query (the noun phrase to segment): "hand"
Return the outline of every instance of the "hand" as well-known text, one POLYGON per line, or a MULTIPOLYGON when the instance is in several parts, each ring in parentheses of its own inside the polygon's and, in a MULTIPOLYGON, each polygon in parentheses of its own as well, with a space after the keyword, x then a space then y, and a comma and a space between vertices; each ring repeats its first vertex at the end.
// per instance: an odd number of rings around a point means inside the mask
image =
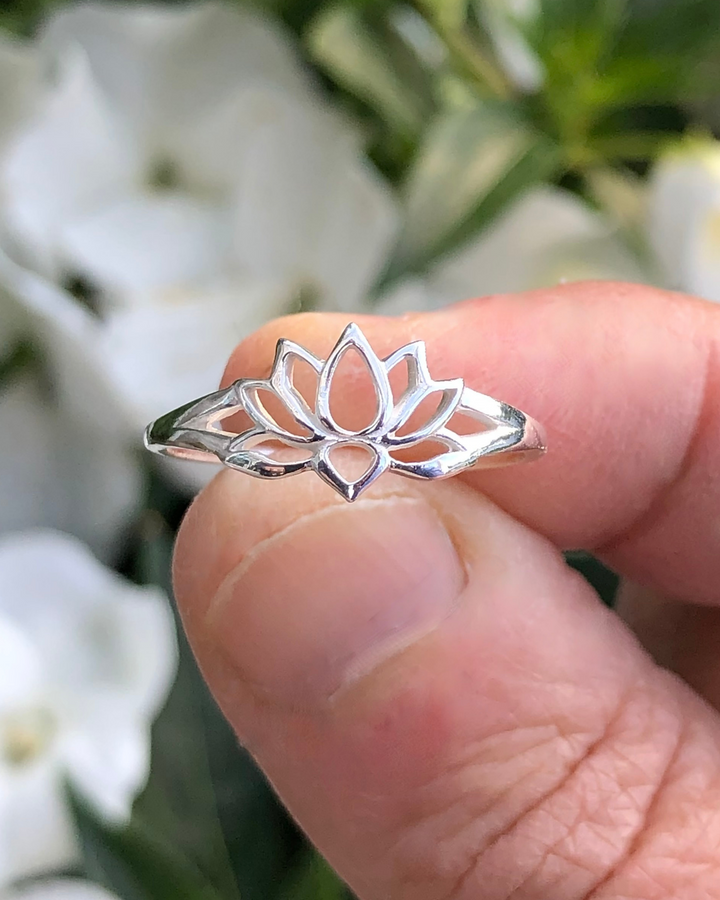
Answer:
MULTIPOLYGON (((196 500, 181 530, 176 556, 176 591, 189 634, 209 684, 234 727, 308 834, 363 900, 686 900, 720 896, 720 464, 720 307, 638 286, 595 283, 473 301, 439 312, 389 320, 358 318, 374 349, 383 354, 414 338, 425 338, 433 377, 464 376, 468 385, 524 409, 547 427, 549 452, 540 462, 428 484, 386 475, 350 506, 311 474, 269 483, 224 470, 196 500), (605 609, 586 582, 564 563, 560 548, 589 548, 624 576, 618 615, 605 609)), ((348 317, 308 314, 272 323, 238 347, 224 380, 269 372, 275 339, 286 335, 325 356, 348 317)), ((352 386, 341 401, 354 409, 352 386)))

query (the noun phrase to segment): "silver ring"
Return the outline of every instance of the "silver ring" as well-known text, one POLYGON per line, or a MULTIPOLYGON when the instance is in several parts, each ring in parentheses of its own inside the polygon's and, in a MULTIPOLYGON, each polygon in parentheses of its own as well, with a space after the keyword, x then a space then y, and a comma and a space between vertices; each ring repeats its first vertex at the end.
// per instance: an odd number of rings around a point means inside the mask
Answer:
POLYGON ((283 338, 278 342, 271 376, 264 380, 240 378, 227 388, 188 403, 150 423, 145 434, 145 446, 153 452, 189 460, 220 463, 259 478, 280 478, 311 469, 350 502, 356 498, 387 469, 409 477, 434 480, 455 475, 470 469, 505 465, 538 458, 546 449, 542 427, 519 409, 467 388, 461 378, 436 382, 430 377, 423 340, 404 345, 384 359, 379 359, 356 323, 347 326, 326 361, 320 359, 296 343, 283 338), (369 425, 355 432, 339 426, 330 409, 330 387, 341 358, 352 348, 365 360, 375 389, 378 409, 369 425), (348 479, 333 463, 330 456, 340 447, 362 447, 371 458, 367 468, 358 478, 348 479), (311 366, 318 378, 314 411, 294 385, 295 363, 301 361, 311 366), (265 407, 259 394, 266 392, 278 399, 296 427, 296 432, 282 426, 265 407), (405 433, 401 432, 425 399, 436 397, 438 402, 427 422, 405 433), (222 430, 221 420, 242 411, 251 419, 251 427, 239 434, 222 430), (408 385, 395 401, 388 376, 395 367, 406 363, 408 385), (442 444, 447 450, 419 460, 402 459, 410 447, 419 450, 423 443, 442 444), (452 431, 450 420, 456 413, 480 423, 479 431, 468 434, 452 431), (286 459, 289 447, 302 458, 286 459))

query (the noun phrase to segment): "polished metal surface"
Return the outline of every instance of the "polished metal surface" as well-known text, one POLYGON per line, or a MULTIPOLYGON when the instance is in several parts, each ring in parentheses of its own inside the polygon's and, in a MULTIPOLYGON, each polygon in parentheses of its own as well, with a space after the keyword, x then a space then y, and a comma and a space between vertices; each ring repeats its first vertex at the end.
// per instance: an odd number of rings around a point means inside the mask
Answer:
POLYGON ((285 339, 279 341, 271 376, 267 380, 244 379, 162 416, 146 428, 145 445, 151 451, 186 459, 217 462, 259 478, 279 478, 312 469, 348 501, 354 500, 385 470, 420 479, 446 478, 472 468, 497 466, 535 459, 546 450, 542 427, 516 408, 465 387, 462 378, 435 382, 429 374, 424 342, 417 341, 402 347, 383 360, 376 355, 358 325, 349 324, 325 362, 295 343, 285 339), (339 426, 330 409, 330 388, 342 356, 352 348, 365 360, 375 389, 378 407, 371 423, 354 432, 339 426), (371 459, 361 476, 350 479, 341 473, 330 457, 342 447, 361 447, 371 459), (305 362, 318 374, 314 410, 295 387, 294 369, 297 361, 305 362), (269 393, 280 401, 296 426, 296 432, 281 426, 263 404, 260 393, 269 393), (238 434, 223 430, 219 423, 241 410, 251 419, 252 427, 238 434), (423 424, 401 433, 426 398, 438 399, 436 408, 423 424), (393 397, 389 375, 396 366, 406 363, 408 385, 397 400, 393 397), (480 430, 469 434, 454 432, 450 421, 456 413, 477 421, 480 430), (429 442, 447 449, 415 461, 400 458, 412 447, 419 451, 429 442), (296 457, 287 459, 289 447, 296 457))

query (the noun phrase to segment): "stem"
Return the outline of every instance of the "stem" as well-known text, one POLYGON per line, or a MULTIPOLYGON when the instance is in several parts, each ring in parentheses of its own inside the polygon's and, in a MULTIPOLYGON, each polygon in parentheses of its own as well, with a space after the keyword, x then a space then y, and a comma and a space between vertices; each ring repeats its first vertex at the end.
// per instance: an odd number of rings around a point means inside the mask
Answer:
POLYGON ((472 40, 465 33, 447 25, 429 0, 414 0, 413 5, 426 20, 446 46, 453 64, 460 74, 468 78, 486 92, 488 91, 498 99, 507 100, 513 96, 512 85, 500 67, 493 61, 482 53, 472 40))

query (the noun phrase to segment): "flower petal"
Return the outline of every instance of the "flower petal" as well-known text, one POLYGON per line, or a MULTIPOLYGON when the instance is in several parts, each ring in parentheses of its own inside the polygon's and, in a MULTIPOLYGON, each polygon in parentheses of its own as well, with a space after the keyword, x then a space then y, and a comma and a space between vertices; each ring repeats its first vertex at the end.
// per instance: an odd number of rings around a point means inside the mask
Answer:
POLYGON ((252 10, 220 3, 198 3, 174 8, 157 5, 115 6, 102 3, 88 3, 64 8, 45 25, 44 46, 51 55, 62 57, 69 47, 79 44, 87 55, 95 78, 112 104, 135 133, 147 142, 165 139, 179 128, 193 128, 200 113, 224 100, 242 84, 272 84, 297 97, 309 93, 309 80, 283 27, 252 10))
POLYGON ((384 434, 387 423, 392 415, 392 393, 385 364, 378 358, 359 327, 352 322, 344 330, 321 370, 316 405, 316 412, 321 424, 327 428, 331 434, 348 436, 359 435, 384 434), (354 349, 360 354, 367 368, 376 393, 377 403, 377 411, 372 423, 357 432, 351 432, 343 428, 336 423, 330 409, 331 385, 341 359, 347 352, 354 349))
POLYGON ((3 900, 120 900, 115 896, 99 886, 91 882, 73 878, 63 878, 36 882, 17 889, 8 894, 3 894, 3 900))
POLYGON ((475 391, 465 388, 460 401, 456 408, 463 415, 479 422, 479 429, 477 433, 459 434, 448 427, 439 428, 432 435, 432 440, 447 445, 448 451, 420 461, 405 461, 391 458, 390 465, 392 469, 408 476, 422 478, 443 478, 460 472, 480 459, 512 448, 523 440, 526 430, 526 420, 523 414, 508 405, 475 391))
POLYGON ((29 375, 6 386, 0 396, 0 457, 3 461, 0 471, 0 533, 40 526, 49 526, 67 531, 84 540, 104 559, 117 560, 129 525, 140 504, 143 478, 136 455, 121 441, 87 424, 70 421, 65 412, 51 404, 29 375))
POLYGON ((534 24, 539 17, 540 5, 536 0, 524 0, 520 3, 509 3, 505 0, 491 0, 482 5, 479 12, 483 22, 498 55, 506 71, 513 81, 523 92, 534 93, 541 89, 545 79, 545 71, 541 59, 523 34, 523 24, 530 21, 534 24))
POLYGON ((357 134, 312 104, 301 105, 291 98, 275 91, 252 89, 239 95, 233 118, 242 129, 240 141, 236 141, 235 251, 239 265, 257 276, 266 277, 271 273, 280 273, 291 278, 311 277, 315 274, 309 261, 314 257, 319 233, 324 224, 324 214, 336 159, 356 155, 357 134))
POLYGON ((314 258, 314 278, 321 287, 320 306, 327 309, 353 311, 362 304, 381 271, 398 232, 399 214, 396 202, 388 187, 367 162, 348 156, 335 162, 334 172, 329 172, 325 195, 326 206, 314 258))
POLYGON ((237 188, 235 198, 235 253, 239 267, 261 278, 276 273, 310 291, 318 305, 325 308, 355 309, 381 270, 396 226, 397 210, 388 189, 362 158, 355 131, 326 112, 274 92, 253 90, 244 95, 236 116, 245 128, 237 150, 237 188))
POLYGON ((0 785, 0 845, 6 853, 5 868, 0 868, 0 884, 36 875, 67 868, 79 861, 80 854, 74 827, 66 802, 61 770, 52 755, 48 753, 33 762, 15 768, 11 771, 5 770, 0 785))
POLYGON ((63 865, 72 860, 74 844, 68 843, 64 815, 62 780, 66 771, 105 816, 128 816, 134 796, 143 784, 149 770, 150 724, 165 698, 175 674, 177 658, 174 621, 167 599, 157 588, 133 586, 99 564, 79 542, 61 533, 36 532, 11 536, 0 542, 0 611, 23 630, 38 649, 46 669, 47 681, 38 690, 37 704, 51 716, 55 731, 51 742, 36 759, 7 770, 11 806, 32 803, 33 832, 21 825, 13 835, 13 859, 20 868, 12 874, 30 874, 34 867, 63 865), (36 832, 45 838, 36 848, 30 838, 36 832))
POLYGON ((138 427, 129 417, 108 370, 107 350, 102 345, 103 328, 99 319, 66 292, 42 277, 17 264, 0 247, 0 283, 21 309, 26 324, 43 353, 43 360, 51 374, 54 392, 60 405, 71 420, 85 424, 90 428, 127 440, 128 434, 136 435, 138 427))
POLYGON ((407 446, 427 438, 444 426, 457 408, 460 402, 464 385, 462 379, 439 381, 433 380, 428 369, 425 344, 421 341, 417 341, 400 348, 388 357, 384 362, 388 374, 401 362, 406 361, 408 368, 408 387, 396 403, 391 416, 386 424, 387 433, 384 440, 396 446, 407 446), (413 431, 399 437, 396 432, 407 423, 422 402, 435 393, 440 393, 438 407, 425 423, 417 426, 413 431))
MULTIPOLYGON (((610 232, 609 226, 583 202, 566 191, 549 187, 541 187, 528 192, 475 241, 458 251, 456 255, 441 265, 436 273, 436 283, 446 297, 455 299, 502 292, 519 291, 556 283, 559 277, 576 281, 576 274, 573 270, 574 246, 580 241, 587 250, 587 243, 604 239, 610 232), (570 263, 563 269, 563 260, 566 256, 570 263)), ((637 279, 640 269, 626 250, 622 267, 617 261, 617 272, 599 272, 599 277, 621 277, 631 280, 637 279)))
POLYGON ((140 717, 127 716, 105 697, 97 697, 96 702, 83 705, 77 728, 66 727, 60 739, 58 750, 63 769, 74 785, 102 816, 111 821, 121 823, 129 819, 134 798, 144 785, 150 770, 150 732, 147 721, 140 717))
POLYGON ((0 612, 18 625, 36 644, 52 677, 52 689, 57 707, 68 714, 101 696, 129 715, 144 717, 148 726, 164 699, 175 674, 176 660, 175 624, 166 598, 158 588, 133 585, 100 564, 82 543, 63 533, 39 530, 5 537, 0 542, 0 612))
POLYGON ((270 381, 260 380, 252 381, 248 380, 241 384, 238 391, 243 407, 257 427, 257 431, 267 434, 291 445, 299 445, 313 443, 321 438, 314 426, 309 429, 307 434, 298 434, 289 431, 279 424, 265 407, 260 397, 260 392, 266 392, 277 395, 273 386, 270 381))
POLYGON ((639 282, 653 281, 652 275, 641 266, 616 232, 582 201, 566 191, 550 187, 539 187, 528 192, 476 239, 463 246, 432 268, 424 282, 415 279, 402 283, 381 299, 375 311, 397 314, 411 310, 439 308, 471 297, 526 290, 584 279, 612 279, 639 282))
POLYGON ((57 239, 67 266, 89 277, 92 282, 109 291, 133 293, 152 291, 209 279, 226 265, 227 211, 220 205, 202 201, 181 193, 150 194, 137 192, 88 215, 77 218, 59 227, 57 239))
POLYGON ((5 616, 0 613, 0 717, 8 711, 35 700, 43 680, 43 665, 37 650, 24 632, 14 623, 5 616))
POLYGON ((715 198, 715 206, 707 210, 688 230, 688 236, 686 262, 686 272, 682 287, 686 290, 711 301, 720 302, 720 188, 715 198))
MULTIPOLYGON (((151 722, 165 699, 176 670, 177 658, 174 620, 166 597, 157 588, 132 585, 99 564, 80 543, 61 533, 35 532, 6 537, 0 544, 0 611, 35 643, 46 667, 47 679, 36 701, 52 718, 55 731, 52 741, 37 760, 12 767, 10 804, 34 802, 33 815, 43 818, 42 803, 54 810, 58 803, 65 807, 61 781, 66 770, 103 814, 115 817, 128 816, 134 796, 142 786, 149 770, 151 722)), ((55 810, 46 829, 46 847, 26 847, 30 835, 19 830, 13 839, 18 844, 12 858, 21 866, 58 865, 68 863, 70 851, 61 813, 55 810)), ((29 874, 23 867, 18 874, 29 874)))
POLYGON ((293 417, 311 432, 316 433, 318 429, 318 420, 294 384, 294 366, 298 361, 302 361, 309 365, 319 376, 323 365, 322 361, 301 346, 287 339, 281 339, 278 344, 270 382, 277 394, 293 417))
POLYGON ((291 298, 281 285, 222 283, 216 287, 154 291, 135 296, 133 305, 113 312, 106 319, 97 340, 101 348, 106 373, 127 410, 135 435, 151 420, 195 397, 214 391, 221 377, 224 363, 238 342, 270 318, 290 310, 291 298))
POLYGON ((713 208, 720 208, 720 143, 713 141, 701 141, 693 140, 662 156, 653 170, 649 183, 649 211, 648 234, 655 257, 662 269, 667 287, 693 290, 693 271, 698 259, 693 257, 702 223, 713 208))
POLYGON ((75 52, 62 69, 59 85, 48 97, 44 106, 11 142, 0 172, 7 218, 12 228, 34 251, 40 264, 49 267, 60 265, 55 238, 60 229, 75 218, 118 198, 133 184, 137 176, 137 160, 99 94, 84 59, 75 52))
POLYGON ((372 312, 388 316, 398 316, 413 311, 423 311, 433 309, 446 302, 452 302, 438 292, 429 279, 418 276, 410 276, 400 282, 386 293, 382 295, 372 307, 372 312))
POLYGON ((461 400, 464 385, 461 378, 437 383, 425 388, 419 388, 398 404, 394 413, 399 421, 397 427, 388 433, 385 439, 387 443, 396 446, 409 446, 429 438, 445 425, 456 411, 461 400), (436 394, 440 395, 438 406, 427 420, 405 434, 400 435, 396 431, 409 421, 422 402, 436 394))

